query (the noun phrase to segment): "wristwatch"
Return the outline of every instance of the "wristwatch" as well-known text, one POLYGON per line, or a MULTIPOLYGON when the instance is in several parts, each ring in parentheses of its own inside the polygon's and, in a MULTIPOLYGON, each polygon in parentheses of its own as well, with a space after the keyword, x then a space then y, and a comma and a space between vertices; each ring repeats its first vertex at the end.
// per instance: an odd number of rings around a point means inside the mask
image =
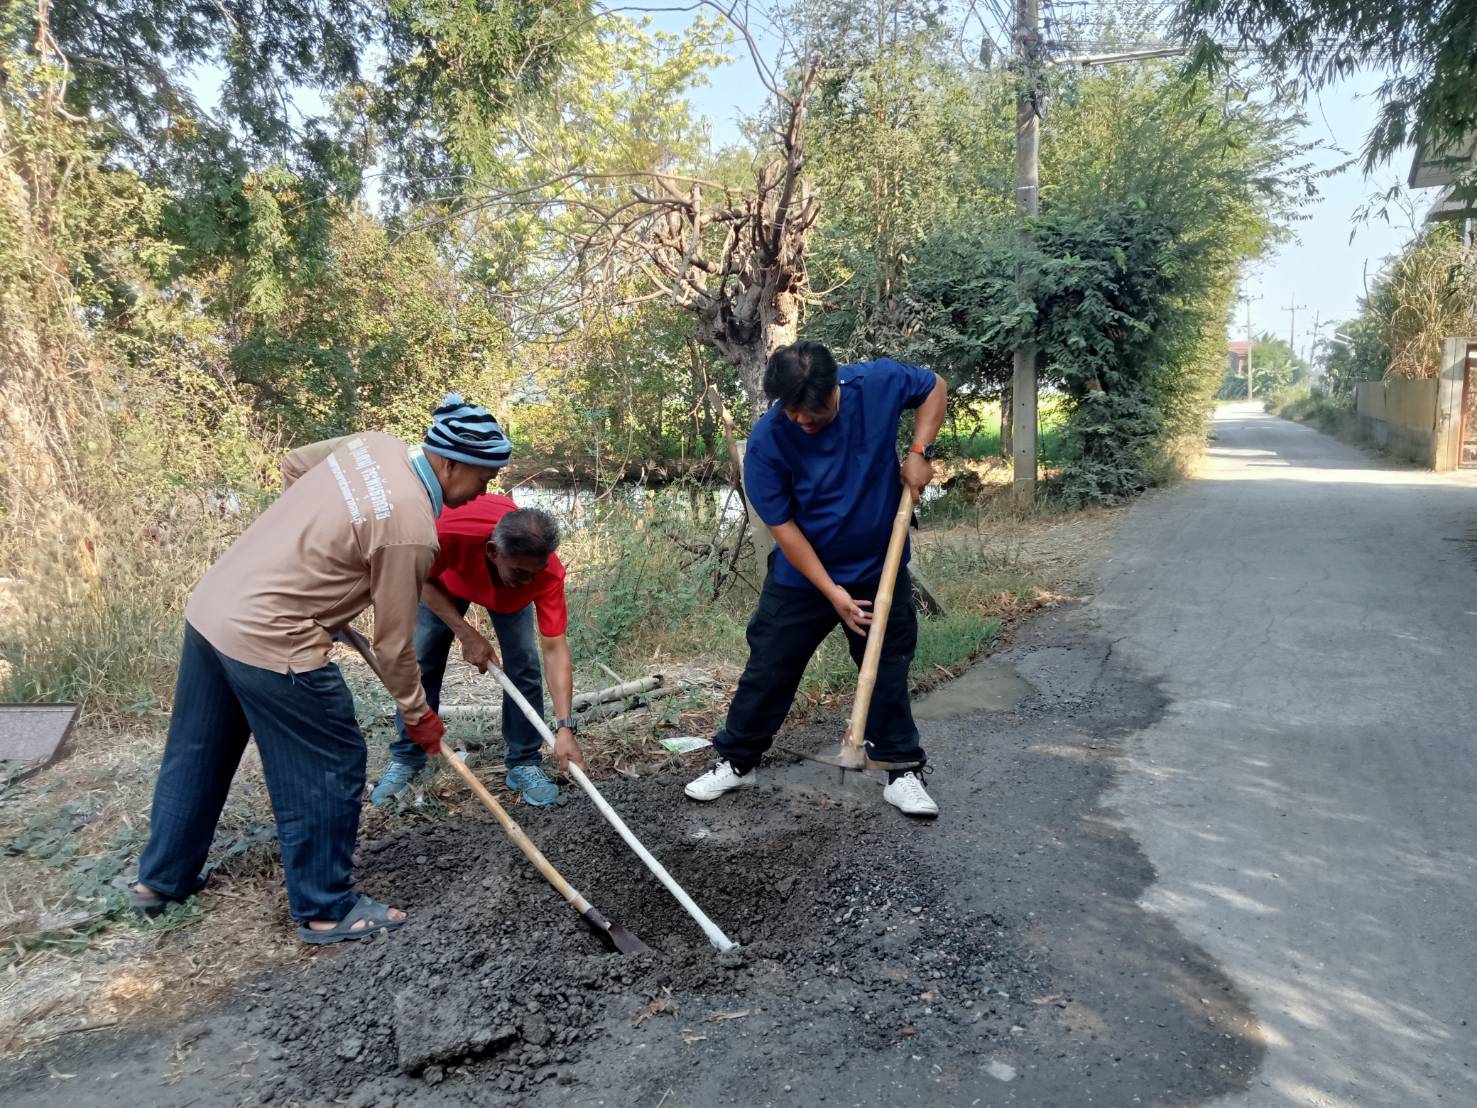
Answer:
POLYGON ((934 443, 929 443, 925 445, 914 443, 910 447, 910 453, 916 453, 921 454, 924 459, 932 462, 936 456, 936 448, 934 443))
POLYGON ((572 732, 577 734, 579 729, 577 717, 571 716, 566 718, 559 718, 554 721, 554 729, 557 731, 563 728, 568 728, 572 732))

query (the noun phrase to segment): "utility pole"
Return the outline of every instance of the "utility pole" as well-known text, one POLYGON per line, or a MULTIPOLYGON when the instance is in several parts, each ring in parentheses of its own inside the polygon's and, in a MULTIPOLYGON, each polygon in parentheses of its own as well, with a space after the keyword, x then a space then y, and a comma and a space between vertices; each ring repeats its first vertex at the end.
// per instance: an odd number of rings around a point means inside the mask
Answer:
POLYGON ((1296 358, 1295 333, 1295 323, 1297 311, 1306 309, 1307 305, 1296 305, 1294 296, 1290 296, 1290 303, 1283 310, 1290 312, 1289 333, 1289 352, 1291 357, 1296 358))
POLYGON ((1246 368, 1248 395, 1248 400, 1254 399, 1253 360, 1252 351, 1254 340, 1252 326, 1251 305, 1254 299, 1260 299, 1260 297, 1253 298, 1247 291, 1243 297, 1246 309, 1247 348, 1246 361, 1246 368))
MULTIPOLYGON (((1019 301, 1035 301, 1037 276, 1034 267, 1025 263, 1034 246, 1034 237, 1024 220, 1039 211, 1039 143, 1044 91, 1041 80, 1045 56, 1040 31, 1039 0, 1016 0, 1013 39, 1018 73, 1015 196, 1015 208, 1019 225, 1018 237, 1022 258, 1016 270, 1019 301)), ((1014 351, 1012 384, 1009 398, 1013 467, 1013 494, 1018 503, 1034 502, 1037 479, 1038 433, 1037 349, 1028 341, 1014 351)), ((1071 57, 1065 61, 1087 68, 1184 54, 1183 47, 1159 47, 1117 53, 1071 57)), ((1002 396, 1002 454, 1005 449, 1006 398, 1002 396)))
MULTIPOLYGON (((1018 235, 1022 256, 1017 275, 1021 301, 1034 300, 1036 279, 1034 268, 1025 263, 1033 244, 1033 233, 1024 220, 1037 214, 1039 206, 1040 44, 1038 0, 1017 0, 1015 36, 1016 57, 1020 72, 1016 106, 1017 114, 1015 208, 1020 225, 1018 235)), ((1013 490, 1016 501, 1033 502, 1037 478, 1037 394, 1036 351, 1034 343, 1026 342, 1015 350, 1013 364, 1013 490)))

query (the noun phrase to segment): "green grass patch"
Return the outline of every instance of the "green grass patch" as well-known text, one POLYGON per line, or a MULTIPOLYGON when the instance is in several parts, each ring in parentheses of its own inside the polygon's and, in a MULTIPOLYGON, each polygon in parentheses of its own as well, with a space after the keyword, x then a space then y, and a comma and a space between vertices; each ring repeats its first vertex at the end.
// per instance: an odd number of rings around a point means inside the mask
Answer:
MULTIPOLYGON (((991 460, 1001 458, 1000 406, 998 402, 983 402, 969 405, 967 409, 955 409, 953 417, 940 432, 939 443, 942 456, 972 461, 991 460)), ((1040 398, 1038 409, 1038 451, 1042 464, 1053 464, 1061 458, 1062 433, 1068 415, 1065 398, 1048 394, 1040 398)))

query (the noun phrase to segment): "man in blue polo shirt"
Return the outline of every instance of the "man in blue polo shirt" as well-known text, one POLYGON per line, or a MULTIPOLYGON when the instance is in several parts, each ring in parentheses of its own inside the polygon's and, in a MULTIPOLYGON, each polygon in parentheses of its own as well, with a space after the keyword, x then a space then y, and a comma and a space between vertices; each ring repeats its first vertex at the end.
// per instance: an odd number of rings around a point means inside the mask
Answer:
MULTIPOLYGON (((830 351, 819 343, 801 342, 775 350, 767 365, 763 385, 774 406, 754 425, 745 460, 745 487, 755 511, 772 532, 777 546, 747 633, 750 655, 723 728, 714 739, 718 763, 685 787, 688 797, 704 802, 755 784, 758 764, 788 712, 807 663, 828 633, 841 624, 854 662, 860 663, 902 483, 918 498, 932 478, 933 443, 946 415, 947 391, 943 379, 928 370, 886 359, 838 367, 830 351), (897 455, 899 420, 904 409, 916 409, 914 442, 901 467, 897 455)), ((879 761, 914 764, 916 768, 890 771, 884 798, 910 816, 936 816, 939 808, 923 786, 922 773, 926 759, 911 712, 908 673, 917 641, 917 620, 907 568, 901 568, 888 620, 865 737, 868 756, 879 761)))

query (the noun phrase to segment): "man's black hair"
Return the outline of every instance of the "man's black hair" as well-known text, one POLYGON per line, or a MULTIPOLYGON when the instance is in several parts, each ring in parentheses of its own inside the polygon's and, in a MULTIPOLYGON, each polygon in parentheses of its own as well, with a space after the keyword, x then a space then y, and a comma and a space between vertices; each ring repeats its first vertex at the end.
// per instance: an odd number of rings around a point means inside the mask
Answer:
POLYGON ((833 355, 823 344, 811 341, 802 341, 777 349, 769 358, 763 378, 763 388, 767 396, 783 408, 793 408, 808 412, 824 411, 837 384, 837 364, 833 355))
POLYGON ((503 556, 511 558, 548 558, 557 550, 560 539, 558 524, 550 514, 540 509, 527 508, 510 511, 498 521, 492 536, 492 541, 503 556))

